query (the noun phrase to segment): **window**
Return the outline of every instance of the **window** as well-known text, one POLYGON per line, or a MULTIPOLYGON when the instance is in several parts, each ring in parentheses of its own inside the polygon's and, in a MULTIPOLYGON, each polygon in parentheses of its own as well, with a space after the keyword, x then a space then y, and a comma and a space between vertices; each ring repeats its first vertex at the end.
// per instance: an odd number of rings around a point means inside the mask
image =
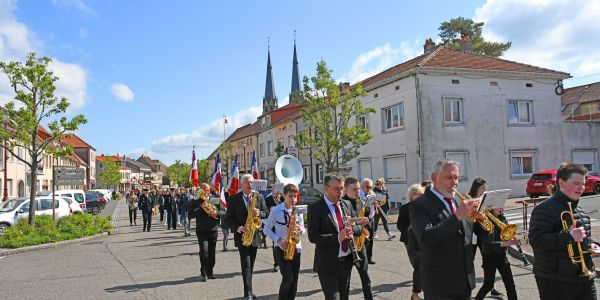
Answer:
POLYGON ((9 197, 11 195, 13 195, 13 188, 12 179, 7 179, 7 184, 9 197))
POLYGON ((383 109, 384 126, 385 130, 390 130, 404 127, 404 112, 403 103, 397 105, 383 109))
POLYGON ((317 178, 316 179, 317 183, 318 183, 322 184, 323 182, 324 174, 324 170, 322 165, 321 164, 317 164, 316 167, 317 178))
POLYGON ((535 151, 511 151, 510 155, 511 159, 511 173, 513 177, 527 177, 534 173, 534 168, 535 170, 534 163, 536 154, 535 151))
POLYGON ((516 100, 510 100, 508 106, 508 112, 509 124, 533 124, 532 115, 532 101, 516 100))
POLYGON ((303 166, 303 178, 302 182, 305 183, 309 184, 311 181, 311 166, 303 166))
POLYGON ((295 147, 295 144, 293 136, 289 136, 287 137, 288 141, 288 147, 295 147))
POLYGON ((397 84, 395 87, 395 90, 399 90, 400 88, 399 84, 398 86, 397 84))
POLYGON ((446 159, 455 161, 459 163, 460 164, 459 169, 459 179, 460 181, 464 181, 468 180, 467 171, 468 152, 464 151, 446 151, 445 153, 445 157, 446 159))
POLYGON ((531 88, 529 87, 533 87, 533 84, 531 83, 526 83, 526 87, 531 88))
POLYGON ((462 100, 461 98, 444 98, 444 121, 447 123, 463 123, 462 100))
POLYGON ((261 143, 259 146, 260 157, 265 157, 265 154, 264 143, 261 143))
POLYGON ((406 182, 407 178, 406 177, 406 155, 397 155, 395 156, 384 157, 384 177, 387 182, 406 182))
MULTIPOLYGON (((45 210, 52 209, 52 199, 41 199, 40 202, 40 208, 41 210, 45 210)), ((55 208, 59 208, 59 201, 57 200, 55 200, 55 208)))
POLYGON ((588 169, 589 172, 594 172, 595 170, 595 164, 596 152, 593 150, 573 150, 573 162, 581 165, 588 169))
POLYGON ((17 153, 19 158, 20 158, 24 160, 26 159, 25 154, 25 149, 22 147, 17 147, 18 151, 17 153))
POLYGON ((271 156, 273 155, 273 141, 268 141, 267 146, 268 151, 268 155, 271 156))
POLYGON ((374 98, 377 98, 378 97, 378 93, 375 93, 374 96, 374 98))
POLYGON ((369 131, 370 127, 369 115, 364 115, 362 116, 358 116, 357 119, 356 123, 362 128, 363 128, 369 131))
POLYGON ((600 114, 600 102, 598 102, 597 107, 597 112, 599 112, 600 114))
POLYGON ((372 178, 372 174, 371 159, 369 158, 358 159, 358 179, 360 180, 363 178, 372 178))
POLYGON ((457 79, 452 79, 451 83, 452 81, 452 84, 460 84, 460 81, 457 79))
MULTIPOLYGON (((4 148, 0 147, 0 170, 4 170, 4 148)), ((0 189, 1 192, 3 190, 1 189, 0 189)))

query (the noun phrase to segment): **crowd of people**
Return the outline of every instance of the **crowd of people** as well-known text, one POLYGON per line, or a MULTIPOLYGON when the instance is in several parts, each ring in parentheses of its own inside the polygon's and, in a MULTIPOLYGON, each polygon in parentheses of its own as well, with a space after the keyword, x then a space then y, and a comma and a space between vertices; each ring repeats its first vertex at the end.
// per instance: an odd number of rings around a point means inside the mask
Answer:
MULTIPOLYGON (((325 175, 322 199, 308 205, 306 227, 304 223, 304 212, 297 212, 298 188, 295 184, 274 184, 270 195, 266 198, 252 189, 254 177, 247 173, 241 177, 240 192, 226 197, 226 206, 217 196, 209 184, 203 183, 199 187, 202 193, 183 188, 160 192, 147 189, 129 192, 127 199, 131 226, 137 225, 136 216, 138 210, 142 211, 144 231, 151 231, 152 216, 160 215, 160 222, 169 229, 184 228, 184 236, 189 236, 191 219, 195 218, 200 260, 200 281, 214 278, 215 255, 219 226, 223 235, 223 251, 229 251, 227 243, 231 232, 239 255, 245 299, 257 299, 251 286, 257 249, 267 245, 267 237, 273 242, 273 272, 281 272, 282 280, 279 289, 279 299, 294 299, 297 291, 302 248, 299 238, 306 234, 310 242, 315 244, 313 270, 317 272, 324 299, 348 299, 351 269, 356 268, 360 277, 364 299, 374 299, 368 265, 374 264, 373 245, 380 222, 390 241, 395 237, 388 224, 389 194, 383 178, 375 179, 325 175), (377 193, 383 195, 384 201, 365 201, 377 193), (262 219, 262 226, 255 225, 255 218, 262 219)), ((517 236, 503 237, 502 231, 508 223, 501 207, 490 208, 483 214, 479 209, 480 201, 488 186, 483 178, 474 179, 468 195, 458 197, 456 189, 460 175, 458 162, 442 160, 435 163, 431 179, 409 187, 406 196, 407 202, 399 208, 397 227, 413 270, 411 300, 421 299, 421 292, 426 299, 470 299, 475 288, 474 258, 479 249, 482 260, 484 282, 475 294, 475 299, 483 299, 489 293, 495 296, 504 295, 494 288, 496 271, 500 273, 508 300, 517 299, 516 287, 507 255, 507 247, 520 244, 517 236), (482 222, 489 218, 495 219, 490 228, 482 222)), ((556 189, 552 196, 533 210, 528 237, 536 259, 533 270, 541 299, 596 299, 594 264, 590 258, 600 252, 600 245, 591 236, 590 217, 577 205, 585 184, 586 169, 579 165, 564 162, 558 169, 556 189)))

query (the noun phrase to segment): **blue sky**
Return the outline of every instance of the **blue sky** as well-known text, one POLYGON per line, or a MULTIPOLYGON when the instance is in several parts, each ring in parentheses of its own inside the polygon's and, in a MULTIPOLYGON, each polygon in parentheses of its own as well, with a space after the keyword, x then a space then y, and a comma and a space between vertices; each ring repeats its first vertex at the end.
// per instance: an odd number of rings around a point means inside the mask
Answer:
MULTIPOLYGON (((296 34, 301 76, 313 75, 317 60, 325 59, 337 79, 354 82, 420 54, 424 40, 429 37, 436 39, 440 22, 459 16, 486 21, 485 36, 493 40, 512 41, 513 47, 504 58, 569 72, 578 79, 566 81, 567 87, 600 80, 600 20, 600 1, 532 1, 525 3, 516 0, 442 1, 202 1, 100 1, 66 0, 22 1, 0 0, 0 60, 21 59, 32 50, 55 59, 52 69, 61 77, 57 90, 74 103, 69 113, 84 113, 90 122, 76 132, 102 154, 124 154, 136 157, 144 152, 169 164, 176 159, 189 160, 192 145, 196 145, 199 158, 208 155, 223 138, 222 115, 227 115, 232 121, 227 128, 227 134, 236 127, 253 121, 260 112, 265 82, 267 42, 269 36, 276 91, 280 104, 285 104, 290 89, 294 30, 296 34)), ((0 78, 0 103, 11 97, 4 78, 0 78)))

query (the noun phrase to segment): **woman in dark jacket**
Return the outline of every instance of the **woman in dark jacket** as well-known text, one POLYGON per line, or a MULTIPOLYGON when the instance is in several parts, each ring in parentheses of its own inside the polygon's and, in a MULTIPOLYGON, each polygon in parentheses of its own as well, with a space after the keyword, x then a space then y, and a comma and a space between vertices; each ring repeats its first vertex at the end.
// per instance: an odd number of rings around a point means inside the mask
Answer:
MULTIPOLYGON (((381 209, 387 216, 390 200, 387 188, 385 188, 385 182, 384 178, 378 178, 375 182, 375 186, 373 190, 376 194, 381 194, 386 196, 386 200, 384 204, 377 209, 381 209)), ((374 217, 374 223, 373 230, 376 238, 380 219, 382 221, 385 232, 386 230, 388 240, 393 239, 396 235, 391 233, 389 229, 388 222, 387 218, 383 217, 381 213, 377 213, 374 217)))
POLYGON ((410 186, 407 192, 407 198, 409 202, 401 206, 397 223, 397 227, 401 234, 400 237, 400 241, 404 243, 406 248, 410 263, 413 267, 413 288, 410 300, 420 300, 419 293, 422 292, 420 283, 419 252, 417 241, 415 236, 410 226, 410 219, 409 208, 412 201, 416 199, 424 193, 424 188, 419 184, 415 184, 410 186))

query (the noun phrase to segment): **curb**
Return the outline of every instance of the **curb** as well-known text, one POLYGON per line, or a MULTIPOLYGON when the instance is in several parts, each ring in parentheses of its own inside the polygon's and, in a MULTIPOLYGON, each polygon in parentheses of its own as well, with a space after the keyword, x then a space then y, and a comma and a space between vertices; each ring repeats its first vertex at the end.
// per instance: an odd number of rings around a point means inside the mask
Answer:
POLYGON ((110 235, 112 230, 111 231, 105 232, 95 235, 76 239, 52 243, 30 246, 14 249, 0 250, 0 256, 5 256, 34 251, 39 250, 53 248, 62 246, 86 241, 95 239, 103 236, 110 235))
MULTIPOLYGON (((507 248, 509 255, 510 255, 514 258, 520 260, 522 260, 522 257, 519 251, 516 247, 517 246, 511 246, 507 248)), ((523 255, 527 260, 529 262, 531 267, 533 267, 534 261, 534 256, 531 254, 527 252, 523 251, 523 255)))

